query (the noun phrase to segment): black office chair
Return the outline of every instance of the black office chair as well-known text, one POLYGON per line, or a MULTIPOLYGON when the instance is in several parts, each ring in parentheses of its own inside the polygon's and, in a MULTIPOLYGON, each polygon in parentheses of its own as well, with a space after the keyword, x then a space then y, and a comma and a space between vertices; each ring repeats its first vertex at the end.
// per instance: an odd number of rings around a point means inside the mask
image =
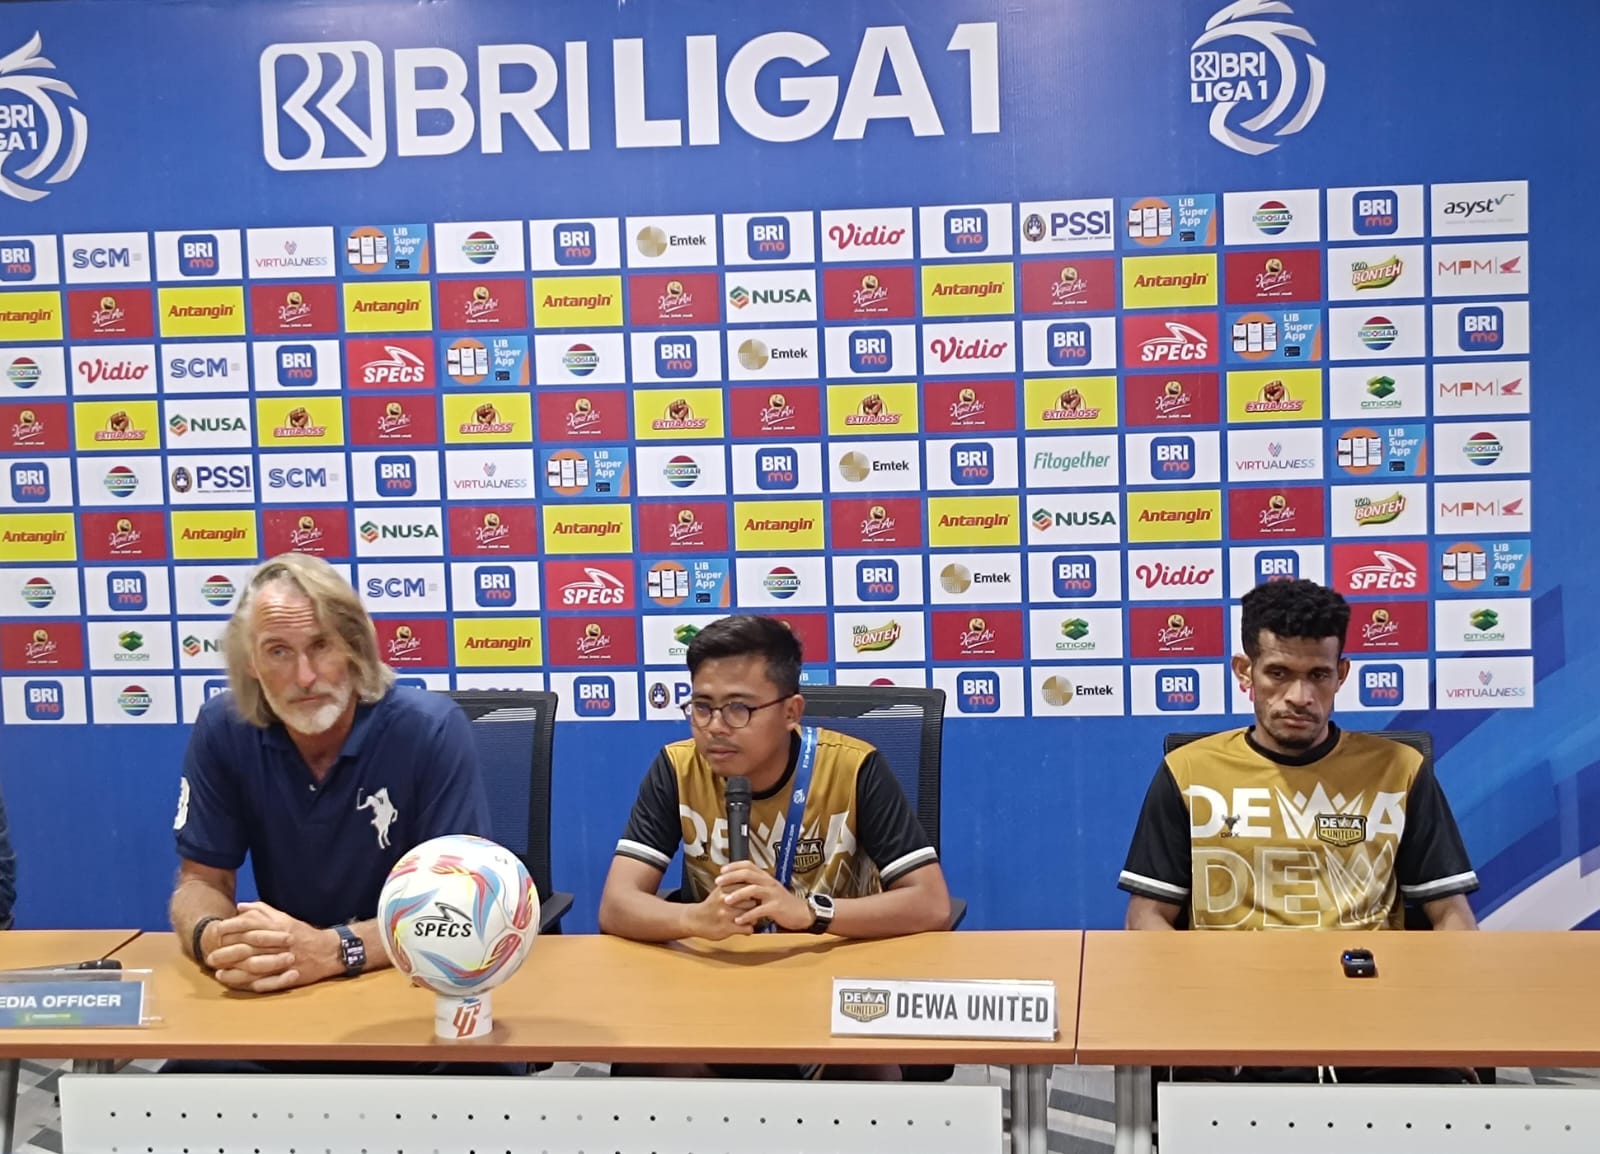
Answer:
MULTIPOLYGON (((1421 754, 1424 764, 1431 767, 1433 763, 1433 744, 1431 734, 1425 731, 1381 731, 1375 735, 1412 747, 1421 754)), ((1409 931, 1431 931, 1433 925, 1420 904, 1408 902, 1404 904, 1404 928, 1409 931)), ((1204 732, 1168 733, 1164 739, 1164 753, 1169 753, 1191 742, 1212 735, 1204 732)), ((1477 1068, 1477 1073, 1483 1085, 1496 1083, 1496 1068, 1477 1068)), ((1188 927, 1188 908, 1181 913, 1178 925, 1180 929, 1188 927)), ((1153 1083, 1160 1080, 1153 1077, 1153 1083)))
POLYGON ((539 933, 560 933, 560 920, 573 903, 573 895, 552 891, 550 853, 552 753, 557 694, 543 691, 467 691, 447 693, 470 719, 489 803, 494 839, 518 855, 528 869, 541 895, 539 933))

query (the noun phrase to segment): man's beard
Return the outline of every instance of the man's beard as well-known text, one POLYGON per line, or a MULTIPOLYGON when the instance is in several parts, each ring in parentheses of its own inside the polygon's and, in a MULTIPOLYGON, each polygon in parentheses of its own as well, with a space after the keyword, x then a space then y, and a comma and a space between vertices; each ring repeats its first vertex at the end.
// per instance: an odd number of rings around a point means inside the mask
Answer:
POLYGON ((339 720, 348 706, 353 690, 348 682, 336 687, 318 682, 309 690, 310 694, 325 695, 329 700, 313 708, 306 704, 296 704, 281 700, 263 684, 261 688, 271 709, 290 730, 310 736, 315 736, 326 732, 339 720))

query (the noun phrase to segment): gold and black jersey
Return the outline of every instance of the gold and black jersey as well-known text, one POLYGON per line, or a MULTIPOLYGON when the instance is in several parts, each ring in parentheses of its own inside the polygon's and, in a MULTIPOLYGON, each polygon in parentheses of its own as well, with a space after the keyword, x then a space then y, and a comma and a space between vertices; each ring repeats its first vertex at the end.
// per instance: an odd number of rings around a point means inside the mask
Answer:
MULTIPOLYGON (((812 892, 838 898, 854 898, 878 892, 914 869, 936 861, 938 856, 883 756, 873 746, 841 733, 819 728, 811 782, 803 808, 790 889, 802 896, 812 892)), ((615 852, 665 870, 681 844, 684 854, 684 897, 696 901, 708 895, 722 866, 727 863, 728 834, 724 782, 699 755, 691 738, 662 747, 643 781, 629 821, 615 852)), ((800 741, 795 733, 785 774, 776 786, 753 797, 750 821, 750 854, 756 865, 774 873, 788 813, 800 741)))
POLYGON ((1431 768, 1414 748, 1378 736, 1333 727, 1320 746, 1292 758, 1260 747, 1248 729, 1211 735, 1170 752, 1149 788, 1118 886, 1132 893, 1188 907, 1191 927, 1206 929, 1402 929, 1404 901, 1424 902, 1477 889, 1478 883, 1450 809, 1431 768))

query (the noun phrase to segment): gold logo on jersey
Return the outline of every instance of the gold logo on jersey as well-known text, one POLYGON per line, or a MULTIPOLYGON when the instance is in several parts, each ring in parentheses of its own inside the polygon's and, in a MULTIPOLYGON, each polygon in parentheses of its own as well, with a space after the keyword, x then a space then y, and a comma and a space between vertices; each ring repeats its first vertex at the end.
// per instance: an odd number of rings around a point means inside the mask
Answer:
POLYGON ((1336 847, 1343 848, 1362 843, 1367 840, 1367 820, 1364 815, 1346 814, 1317 814, 1315 821, 1316 836, 1319 840, 1336 847))
POLYGON ((839 1011, 845 1016, 853 1020, 864 1023, 886 1017, 889 1011, 888 991, 883 989, 847 989, 839 991, 839 1011))
POLYGON ((793 869, 795 873, 808 873, 820 867, 823 863, 823 840, 819 838, 810 839, 800 838, 797 843, 793 869))

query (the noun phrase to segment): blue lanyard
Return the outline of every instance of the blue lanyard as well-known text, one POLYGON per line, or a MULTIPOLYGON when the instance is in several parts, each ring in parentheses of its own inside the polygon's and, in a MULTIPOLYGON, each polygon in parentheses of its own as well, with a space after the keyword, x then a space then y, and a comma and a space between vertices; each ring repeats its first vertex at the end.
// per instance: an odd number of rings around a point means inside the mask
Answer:
POLYGON ((798 843, 814 765, 817 742, 817 731, 815 727, 802 727, 800 731, 800 749, 792 785, 792 793, 776 863, 776 877, 780 885, 786 889, 790 888, 798 843))

